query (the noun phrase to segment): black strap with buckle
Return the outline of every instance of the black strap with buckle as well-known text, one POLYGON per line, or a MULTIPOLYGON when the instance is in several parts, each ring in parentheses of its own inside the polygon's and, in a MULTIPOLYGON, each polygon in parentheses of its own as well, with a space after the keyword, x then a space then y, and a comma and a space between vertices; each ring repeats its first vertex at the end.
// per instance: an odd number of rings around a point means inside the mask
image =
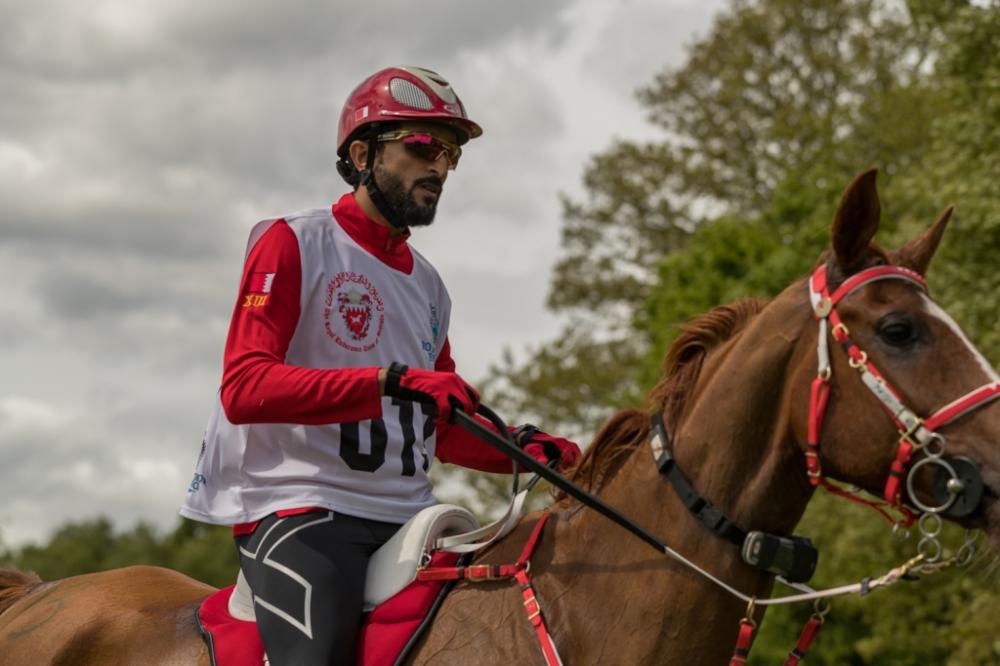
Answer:
POLYGON ((672 440, 664 425, 661 413, 657 412, 652 415, 650 437, 659 437, 661 446, 656 465, 660 473, 668 480, 683 503, 696 519, 712 532, 739 547, 744 561, 752 566, 781 576, 790 582, 806 583, 813 575, 818 561, 818 551, 807 537, 787 537, 756 531, 748 532, 737 525, 707 499, 696 491, 680 470, 672 454, 670 447, 672 440))

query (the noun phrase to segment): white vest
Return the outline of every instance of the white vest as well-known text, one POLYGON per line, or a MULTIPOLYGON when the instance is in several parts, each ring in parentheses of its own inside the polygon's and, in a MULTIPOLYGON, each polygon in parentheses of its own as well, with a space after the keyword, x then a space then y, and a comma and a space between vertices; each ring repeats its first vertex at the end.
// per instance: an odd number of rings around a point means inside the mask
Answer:
MULTIPOLYGON (((433 460, 436 440, 433 419, 424 415, 419 404, 382 397, 382 418, 352 423, 320 425, 272 424, 234 425, 228 421, 217 393, 194 476, 181 515, 212 524, 236 524, 254 521, 278 510, 315 506, 369 519, 403 523, 425 507, 436 504, 427 475, 433 460)), ((297 237, 302 268, 301 314, 285 358, 285 364, 313 368, 386 367, 395 360, 417 368, 432 369, 447 336, 451 301, 437 271, 416 251, 410 275, 393 269, 361 247, 339 226, 329 208, 305 211, 284 218, 297 237)))

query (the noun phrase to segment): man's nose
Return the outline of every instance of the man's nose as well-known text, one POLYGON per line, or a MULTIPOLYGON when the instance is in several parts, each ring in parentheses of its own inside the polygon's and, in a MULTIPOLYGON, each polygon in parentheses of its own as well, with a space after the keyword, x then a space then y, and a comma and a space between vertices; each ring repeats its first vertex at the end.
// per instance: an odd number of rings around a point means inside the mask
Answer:
POLYGON ((440 178, 442 182, 447 178, 450 163, 446 155, 443 151, 437 158, 429 163, 432 173, 440 178))

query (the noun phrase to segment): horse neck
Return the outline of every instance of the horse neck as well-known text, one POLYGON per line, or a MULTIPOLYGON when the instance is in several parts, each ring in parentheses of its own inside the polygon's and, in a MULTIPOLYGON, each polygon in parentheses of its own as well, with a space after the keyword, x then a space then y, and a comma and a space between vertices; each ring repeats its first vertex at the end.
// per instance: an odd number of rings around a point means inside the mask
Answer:
POLYGON ((793 422, 804 423, 808 408, 808 382, 815 373, 815 336, 804 286, 798 283, 784 292, 758 314, 739 334, 709 354, 675 433, 674 453, 679 465, 697 489, 745 529, 757 529, 789 535, 802 516, 811 494, 802 449, 793 422))
MULTIPOLYGON (((812 493, 805 471, 804 461, 791 427, 790 416, 808 408, 801 386, 808 388, 808 363, 816 337, 808 335, 810 317, 803 285, 800 289, 790 288, 761 311, 738 334, 709 353, 674 433, 674 455, 679 468, 696 490, 745 530, 755 529, 789 535, 800 518, 812 493), (793 378, 797 369, 803 377, 793 378)), ((681 553, 746 592, 761 595, 768 594, 774 578, 742 563, 738 547, 714 534, 689 514, 670 484, 657 473, 649 447, 640 445, 601 490, 601 497, 638 522, 681 553)), ((649 547, 634 539, 621 539, 615 553, 623 561, 636 561, 649 555, 649 547)), ((583 512, 578 519, 584 524, 597 520, 587 531, 609 529, 598 524, 604 519, 583 512)))

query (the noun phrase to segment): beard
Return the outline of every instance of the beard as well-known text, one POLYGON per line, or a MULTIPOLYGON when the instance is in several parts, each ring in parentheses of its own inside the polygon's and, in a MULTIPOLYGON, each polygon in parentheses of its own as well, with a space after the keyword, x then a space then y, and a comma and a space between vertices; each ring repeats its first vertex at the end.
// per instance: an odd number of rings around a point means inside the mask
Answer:
POLYGON ((377 163, 374 168, 374 176, 377 187, 396 212, 396 222, 403 226, 428 226, 433 222, 436 212, 436 208, 440 195, 441 180, 435 176, 431 176, 419 179, 407 190, 402 180, 397 176, 387 171, 383 165, 377 163), (424 184, 436 185, 440 193, 429 203, 421 203, 424 197, 415 194, 416 189, 424 184))

